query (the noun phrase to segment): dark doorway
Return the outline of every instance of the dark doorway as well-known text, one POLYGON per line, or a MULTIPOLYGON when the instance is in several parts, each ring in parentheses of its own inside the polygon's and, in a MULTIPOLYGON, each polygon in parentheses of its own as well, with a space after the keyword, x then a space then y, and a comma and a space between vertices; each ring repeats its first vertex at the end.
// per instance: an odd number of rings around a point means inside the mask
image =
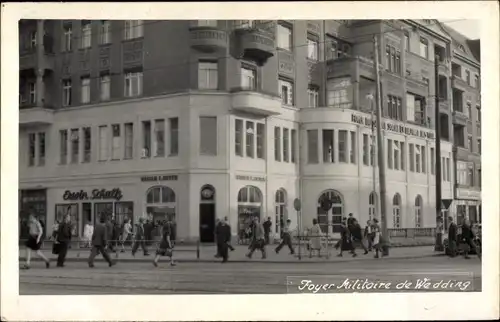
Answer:
POLYGON ((211 203, 201 203, 200 206, 200 242, 205 243, 213 243, 215 240, 214 231, 215 233, 215 204, 211 203))

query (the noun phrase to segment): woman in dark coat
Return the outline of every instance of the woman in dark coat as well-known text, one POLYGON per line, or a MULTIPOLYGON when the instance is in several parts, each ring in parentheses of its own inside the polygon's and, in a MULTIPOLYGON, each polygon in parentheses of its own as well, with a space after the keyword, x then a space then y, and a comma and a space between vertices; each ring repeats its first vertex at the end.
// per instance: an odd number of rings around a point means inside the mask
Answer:
POLYGON ((470 221, 468 220, 464 220, 464 224, 462 226, 462 230, 460 243, 460 247, 463 251, 464 253, 464 258, 468 259, 470 258, 468 255, 471 250, 476 250, 476 248, 474 242, 474 237, 475 237, 470 225, 470 221))
MULTIPOLYGON (((336 247, 340 247, 340 253, 336 256, 341 257, 343 256, 343 251, 352 251, 353 250, 352 245, 351 233, 348 227, 347 226, 347 218, 344 217, 341 226, 341 237, 340 244, 336 247)), ((357 256, 354 252, 353 257, 357 256)))

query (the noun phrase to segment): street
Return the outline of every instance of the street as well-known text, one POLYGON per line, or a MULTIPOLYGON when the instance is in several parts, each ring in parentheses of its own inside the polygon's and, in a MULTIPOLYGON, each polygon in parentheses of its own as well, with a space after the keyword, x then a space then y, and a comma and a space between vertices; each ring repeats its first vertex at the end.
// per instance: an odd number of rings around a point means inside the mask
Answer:
POLYGON ((473 274, 473 291, 481 291, 481 262, 475 257, 469 260, 461 258, 450 258, 442 256, 410 259, 390 258, 340 262, 282 263, 277 262, 263 263, 233 263, 183 262, 171 268, 165 260, 156 268, 149 262, 120 262, 110 269, 104 262, 96 262, 96 268, 90 269, 85 262, 68 262, 64 268, 45 269, 42 262, 35 262, 30 270, 20 270, 20 295, 75 295, 104 294, 212 294, 281 294, 290 291, 286 286, 291 276, 307 279, 326 275, 330 278, 340 280, 346 277, 363 279, 367 278, 374 279, 379 278, 395 282, 421 274, 436 279, 450 279, 453 273, 465 272, 473 274))

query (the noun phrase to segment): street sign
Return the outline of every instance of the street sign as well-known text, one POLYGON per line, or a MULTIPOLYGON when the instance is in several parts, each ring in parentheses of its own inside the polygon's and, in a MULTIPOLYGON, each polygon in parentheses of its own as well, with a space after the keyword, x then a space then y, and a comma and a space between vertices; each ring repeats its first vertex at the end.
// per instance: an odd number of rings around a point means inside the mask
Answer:
POLYGON ((298 211, 302 210, 301 209, 301 203, 300 199, 296 198, 295 199, 293 205, 295 210, 298 211))
POLYGON ((330 199, 328 198, 322 198, 320 202, 320 206, 323 211, 329 211, 331 209, 332 205, 332 203, 330 199))
POLYGON ((452 202, 452 199, 442 199, 441 204, 441 208, 442 210, 446 210, 449 209, 450 206, 452 202))

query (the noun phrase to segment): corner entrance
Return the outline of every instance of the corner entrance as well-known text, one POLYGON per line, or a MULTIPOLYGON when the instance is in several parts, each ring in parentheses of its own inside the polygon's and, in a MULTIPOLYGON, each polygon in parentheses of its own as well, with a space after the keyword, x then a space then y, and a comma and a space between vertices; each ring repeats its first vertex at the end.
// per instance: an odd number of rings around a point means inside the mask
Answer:
POLYGON ((215 189, 210 185, 204 185, 201 190, 201 195, 199 209, 199 230, 200 242, 205 243, 211 243, 215 242, 215 222, 216 218, 215 189))

